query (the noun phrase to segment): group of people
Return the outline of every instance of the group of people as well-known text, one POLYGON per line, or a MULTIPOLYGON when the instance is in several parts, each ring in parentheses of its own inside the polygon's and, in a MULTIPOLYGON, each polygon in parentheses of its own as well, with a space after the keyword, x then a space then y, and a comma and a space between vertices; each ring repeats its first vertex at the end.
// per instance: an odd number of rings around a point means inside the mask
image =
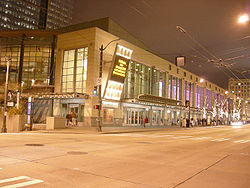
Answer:
POLYGON ((73 126, 77 126, 77 122, 78 124, 77 120, 77 116, 75 112, 71 112, 73 113, 68 113, 66 116, 66 125, 64 126, 68 127, 73 126))
POLYGON ((182 127, 192 127, 196 125, 197 125, 194 119, 192 117, 190 121, 189 118, 183 118, 181 124, 182 127))
MULTIPOLYGON (((191 118, 191 120, 188 119, 190 118, 182 118, 181 125, 181 127, 187 127, 191 126, 189 127, 198 126, 203 126, 210 125, 210 121, 204 118, 203 119, 199 119, 199 118, 195 120, 196 119, 191 118)), ((216 121, 212 121, 212 123, 212 125, 214 125, 217 123, 213 123, 214 122, 216 121)))

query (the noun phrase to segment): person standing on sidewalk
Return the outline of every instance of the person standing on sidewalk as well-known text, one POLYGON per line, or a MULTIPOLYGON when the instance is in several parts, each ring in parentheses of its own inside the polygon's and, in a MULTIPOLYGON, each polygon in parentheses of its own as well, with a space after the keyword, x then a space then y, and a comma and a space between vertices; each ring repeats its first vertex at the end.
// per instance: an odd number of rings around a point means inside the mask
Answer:
POLYGON ((69 127, 72 121, 72 117, 71 114, 68 113, 66 116, 66 127, 69 127))
POLYGON ((77 126, 77 116, 75 112, 72 112, 72 116, 71 114, 72 118, 72 122, 73 126, 77 126))
POLYGON ((143 121, 143 123, 144 129, 147 122, 148 124, 148 120, 147 116, 146 116, 143 121))

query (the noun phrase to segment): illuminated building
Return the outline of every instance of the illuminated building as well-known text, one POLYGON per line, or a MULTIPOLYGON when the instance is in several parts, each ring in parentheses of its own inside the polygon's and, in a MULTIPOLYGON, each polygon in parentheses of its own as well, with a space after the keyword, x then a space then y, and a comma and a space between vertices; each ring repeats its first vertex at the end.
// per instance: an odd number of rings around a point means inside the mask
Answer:
POLYGON ((238 79, 230 78, 228 81, 228 88, 230 92, 236 95, 238 100, 242 100, 245 101, 245 109, 247 112, 249 118, 250 116, 250 79, 238 79))
POLYGON ((66 26, 72 24, 72 18, 73 0, 6 0, 4 1, 0 1, 0 30, 8 30, 13 29, 11 30, 24 29, 53 29, 66 26))
POLYGON ((250 79, 236 79, 230 78, 228 82, 228 88, 230 92, 235 94, 236 96, 245 100, 250 100, 250 79))
MULTIPOLYGON (((97 126, 98 107, 97 109, 98 99, 96 92, 96 86, 101 83, 102 85, 102 107, 101 112, 102 122, 104 126, 141 126, 143 118, 148 117, 150 126, 161 126, 180 125, 181 119, 190 117, 196 120, 204 118, 203 109, 205 108, 207 112, 205 115, 208 120, 213 120, 212 111, 215 106, 231 110, 235 101, 235 95, 231 93, 227 94, 225 90, 217 85, 205 80, 201 84, 200 77, 186 70, 171 63, 152 53, 138 40, 132 36, 124 29, 108 18, 102 19, 75 25, 63 28, 59 31, 45 33, 50 36, 48 41, 50 51, 55 50, 56 59, 54 65, 50 59, 44 64, 48 67, 41 69, 47 72, 42 74, 41 78, 32 73, 36 68, 40 66, 38 62, 31 58, 29 54, 38 53, 35 47, 37 43, 32 43, 34 33, 29 33, 24 31, 26 43, 31 42, 28 49, 33 49, 28 53, 24 53, 24 58, 27 58, 27 71, 31 71, 26 77, 23 72, 24 86, 28 88, 22 93, 23 97, 28 96, 32 96, 36 104, 41 107, 47 100, 51 102, 46 115, 61 120, 69 113, 73 111, 77 114, 79 126, 97 126), (98 79, 99 75, 100 55, 100 50, 101 45, 105 45, 118 38, 121 40, 111 43, 105 50, 103 56, 103 71, 102 80, 98 79), (37 83, 48 83, 49 89, 46 90, 37 83), (34 88, 39 87, 44 89, 34 92, 34 88), (190 104, 190 112, 187 105, 190 104), (53 49, 53 39, 55 44, 53 49)), ((17 33, 13 31, 13 33, 5 32, 0 32, 0 36, 6 38, 10 41, 16 37, 17 33)), ((222 115, 215 118, 226 124, 230 120, 227 116, 222 115)), ((37 40, 40 50, 43 44, 43 40, 37 40)), ((47 119, 37 119, 33 120, 42 123, 47 119)), ((5 61, 1 60, 1 65, 5 66, 5 61)), ((45 37, 44 33, 40 33, 40 37, 45 37)), ((1 51, 1 59, 5 58, 1 51)), ((8 47, 14 44, 10 42, 8 47)))

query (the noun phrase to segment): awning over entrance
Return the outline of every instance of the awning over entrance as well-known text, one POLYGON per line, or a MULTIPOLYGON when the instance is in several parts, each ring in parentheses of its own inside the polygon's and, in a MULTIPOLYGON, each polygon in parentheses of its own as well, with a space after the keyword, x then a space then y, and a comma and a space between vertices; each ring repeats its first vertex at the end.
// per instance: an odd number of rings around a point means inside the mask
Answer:
POLYGON ((180 101, 172 99, 170 99, 163 97, 155 96, 153 95, 143 94, 138 96, 138 100, 141 101, 147 102, 154 103, 169 105, 180 105, 181 103, 180 101))
POLYGON ((67 99, 74 98, 87 99, 89 95, 88 95, 84 93, 22 93, 22 97, 30 97, 34 98, 49 99, 67 99))

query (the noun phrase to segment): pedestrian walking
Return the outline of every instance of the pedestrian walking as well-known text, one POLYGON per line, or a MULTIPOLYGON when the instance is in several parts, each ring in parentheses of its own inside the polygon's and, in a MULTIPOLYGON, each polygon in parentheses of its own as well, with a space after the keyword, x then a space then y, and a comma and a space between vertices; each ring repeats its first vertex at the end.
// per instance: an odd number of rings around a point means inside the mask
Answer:
POLYGON ((190 125, 190 127, 193 127, 194 125, 194 120, 195 119, 191 118, 190 125))
POLYGON ((182 127, 186 127, 186 119, 184 117, 182 120, 182 127))

